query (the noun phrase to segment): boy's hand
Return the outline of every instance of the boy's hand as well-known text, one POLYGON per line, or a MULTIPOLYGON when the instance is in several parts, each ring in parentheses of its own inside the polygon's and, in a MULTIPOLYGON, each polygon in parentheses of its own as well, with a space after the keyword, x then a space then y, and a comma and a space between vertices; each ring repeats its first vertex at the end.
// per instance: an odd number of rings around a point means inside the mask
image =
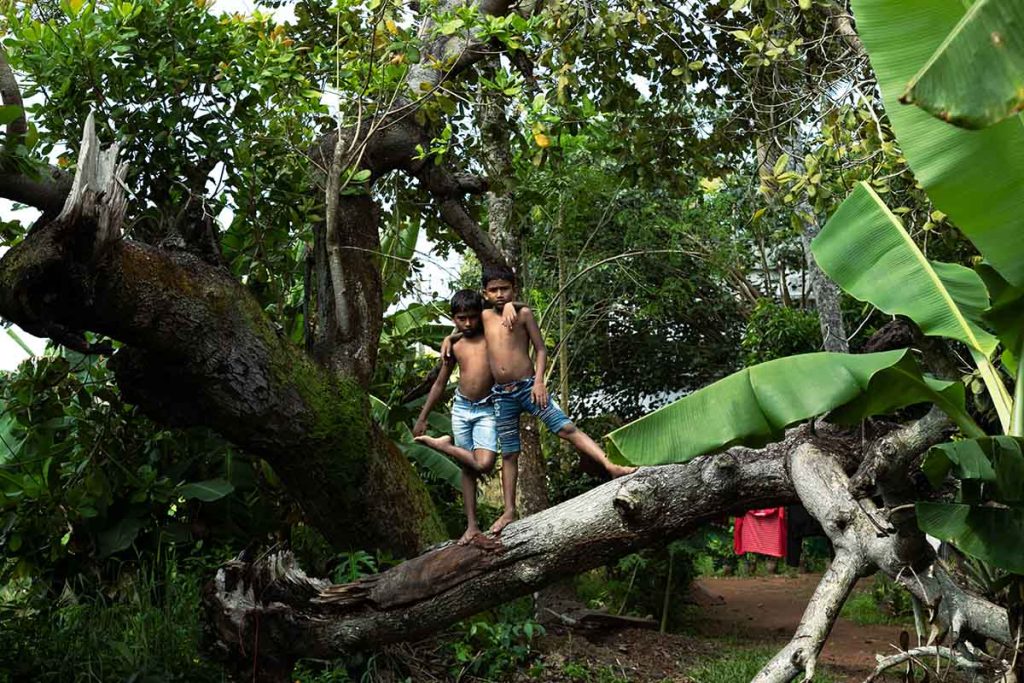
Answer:
POLYGON ((415 424, 412 430, 412 433, 414 437, 422 436, 426 433, 427 425, 426 421, 422 420, 418 420, 415 424))
POLYGON ((548 392, 545 385, 542 383, 535 383, 531 392, 533 401, 542 409, 546 409, 548 404, 549 398, 548 392))
POLYGON ((442 360, 446 363, 452 362, 452 350, 453 344, 450 335, 444 338, 442 342, 440 352, 442 360))
POLYGON ((518 320, 518 315, 513 302, 508 302, 503 306, 502 317, 502 325, 506 328, 511 329, 518 320))

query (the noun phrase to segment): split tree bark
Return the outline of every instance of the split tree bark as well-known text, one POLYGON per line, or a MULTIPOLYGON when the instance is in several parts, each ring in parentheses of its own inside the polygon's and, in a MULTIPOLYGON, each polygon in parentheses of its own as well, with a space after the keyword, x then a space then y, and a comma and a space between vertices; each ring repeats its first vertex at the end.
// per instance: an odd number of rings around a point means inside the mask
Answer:
MULTIPOLYGON (((938 564, 919 531, 913 544, 895 530, 892 511, 877 508, 868 500, 856 500, 847 492, 847 471, 857 468, 859 440, 825 426, 814 432, 806 426, 789 431, 784 441, 759 450, 736 448, 716 456, 703 456, 685 464, 642 469, 633 475, 607 483, 576 498, 509 525, 496 545, 444 546, 386 572, 341 586, 304 575, 288 553, 278 553, 254 563, 240 559, 223 567, 203 597, 221 652, 249 675, 273 682, 298 657, 330 658, 431 635, 452 622, 646 546, 664 543, 707 521, 754 506, 777 506, 801 501, 822 524, 839 551, 793 641, 762 671, 761 680, 790 680, 812 667, 847 593, 857 578, 880 569, 923 600, 937 623, 954 626, 957 638, 971 632, 1004 644, 1011 641, 1005 609, 960 590, 938 564), (254 650, 258 630, 259 650, 254 650)), ((921 433, 912 441, 915 449, 924 448, 945 436, 932 422, 909 427, 921 433)), ((891 436, 884 436, 871 445, 878 447, 891 436)), ((905 432, 895 443, 907 443, 905 432)))
POLYGON ((0 315, 35 335, 60 339, 88 330, 117 339, 126 345, 109 361, 125 397, 163 424, 209 426, 251 453, 268 461, 312 522, 337 547, 372 545, 412 554, 444 535, 426 491, 404 456, 392 448, 371 419, 366 393, 354 378, 324 372, 298 348, 280 336, 247 289, 225 271, 187 252, 163 250, 120 237, 124 192, 114 171, 114 150, 100 154, 91 118, 84 135, 79 170, 62 214, 4 254, 0 262, 0 315))

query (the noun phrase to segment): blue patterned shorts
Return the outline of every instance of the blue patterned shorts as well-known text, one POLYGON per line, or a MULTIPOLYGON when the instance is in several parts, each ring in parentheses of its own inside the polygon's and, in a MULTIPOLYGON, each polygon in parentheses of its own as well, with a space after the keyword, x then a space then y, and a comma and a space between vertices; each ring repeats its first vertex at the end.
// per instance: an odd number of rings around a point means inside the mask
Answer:
POLYGON ((482 449, 497 452, 497 434, 495 401, 492 394, 477 401, 470 400, 456 390, 455 397, 451 412, 453 439, 456 446, 469 450, 482 449))
POLYGON ((523 411, 540 418, 551 432, 556 434, 572 422, 553 399, 549 398, 547 407, 542 409, 533 401, 532 392, 534 377, 509 383, 496 385, 491 392, 494 397, 497 417, 497 431, 503 455, 520 452, 521 448, 519 436, 519 418, 523 411))

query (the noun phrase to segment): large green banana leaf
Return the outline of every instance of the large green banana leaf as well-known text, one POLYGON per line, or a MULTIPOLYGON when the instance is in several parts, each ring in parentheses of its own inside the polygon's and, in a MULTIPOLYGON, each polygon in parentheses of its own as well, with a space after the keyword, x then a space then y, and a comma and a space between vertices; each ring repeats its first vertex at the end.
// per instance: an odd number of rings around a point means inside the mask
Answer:
POLYGON ((1007 505, 1024 505, 1024 439, 1007 436, 996 436, 944 443, 930 449, 922 465, 922 470, 934 486, 938 487, 949 472, 962 481, 972 481, 984 484, 986 488, 963 488, 959 502, 976 503, 990 500, 1007 505), (969 498, 971 492, 979 494, 980 498, 969 498))
POLYGON ((936 206, 950 216, 989 261, 1011 284, 1024 285, 1024 239, 1020 239, 1024 209, 1024 158, 1024 123, 1018 115, 980 131, 963 130, 935 118, 920 108, 898 103, 906 86, 954 30, 967 11, 962 0, 852 0, 858 30, 880 84, 886 109, 902 150, 916 176, 936 206))
POLYGON ((937 117, 964 128, 981 129, 1018 114, 1024 107, 1024 4, 1017 0, 978 0, 967 11, 960 21, 910 83, 900 101, 909 104, 915 104, 937 117))
POLYGON ((930 449, 922 465, 922 469, 932 484, 938 487, 950 472, 960 481, 957 503, 921 502, 916 503, 919 528, 933 536, 953 543, 964 552, 1001 568, 1024 574, 1024 549, 1021 545, 1024 530, 1024 440, 1007 435, 944 443, 930 449), (999 507, 992 507, 991 502, 999 503, 999 507))
POLYGON ((786 426, 835 410, 837 421, 853 422, 867 416, 926 401, 936 402, 973 437, 983 433, 963 411, 963 387, 957 383, 925 381, 909 350, 896 351, 860 355, 822 352, 782 358, 746 368, 715 383, 699 390, 609 434, 609 455, 618 461, 641 465, 651 465, 681 462, 735 445, 758 447, 781 437, 786 426), (856 404, 849 410, 837 410, 850 403, 856 404))
POLYGON ((916 507, 919 528, 932 536, 952 543, 960 550, 992 565, 1012 572, 1024 574, 1024 549, 1021 545, 1021 540, 1024 536, 1024 509, 1017 507, 1000 508, 972 505, 929 502, 917 502, 916 507))
POLYGON ((997 339, 980 325, 982 314, 989 305, 988 293, 982 279, 975 271, 959 265, 929 261, 910 237, 899 218, 891 212, 868 184, 861 182, 835 212, 811 245, 818 265, 845 291, 860 300, 869 302, 886 313, 906 315, 917 323, 925 334, 954 339, 989 357, 997 346, 997 339))
POLYGON ((812 250, 819 265, 841 288, 858 299, 869 302, 887 313, 905 315, 915 321, 925 334, 950 338, 962 342, 971 350, 1004 428, 1009 426, 1011 411, 1009 394, 989 359, 997 345, 997 338, 979 325, 983 314, 989 305, 988 293, 981 277, 974 271, 961 265, 929 261, 913 241, 898 217, 893 214, 868 184, 861 182, 841 205, 812 244, 812 250))

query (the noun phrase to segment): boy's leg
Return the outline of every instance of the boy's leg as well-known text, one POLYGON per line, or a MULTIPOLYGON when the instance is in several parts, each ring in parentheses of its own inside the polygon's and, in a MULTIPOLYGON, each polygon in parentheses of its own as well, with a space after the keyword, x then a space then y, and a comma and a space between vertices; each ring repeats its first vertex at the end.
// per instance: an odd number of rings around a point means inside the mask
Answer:
POLYGON ((461 488, 464 500, 464 508, 467 519, 467 527, 465 532, 456 542, 460 545, 465 545, 481 532, 478 526, 476 515, 476 478, 463 468, 461 474, 461 488))
POLYGON ((459 465, 474 472, 478 472, 478 466, 473 452, 465 448, 461 448, 454 443, 451 436, 446 435, 439 437, 433 437, 426 435, 414 437, 415 441, 426 445, 442 453, 450 456, 457 461, 459 465))
POLYGON ((573 445, 581 455, 590 458, 602 466, 612 478, 620 477, 636 471, 637 467, 624 467, 611 462, 601 447, 585 433, 570 422, 557 431, 557 435, 573 445))
POLYGON ((482 475, 488 474, 493 470, 496 460, 497 455, 496 451, 484 448, 475 448, 473 452, 477 466, 477 472, 482 475))
POLYGON ((510 395, 500 394, 496 396, 497 432, 502 454, 501 476, 504 507, 503 513, 490 528, 491 533, 498 534, 517 517, 516 502, 516 490, 518 470, 518 457, 521 447, 519 439, 519 417, 522 409, 516 399, 510 395))
POLYGON ((518 470, 518 452, 507 454, 503 452, 502 457, 501 476, 504 507, 503 512, 490 528, 491 533, 499 534, 506 526, 517 518, 516 501, 516 490, 518 470))
POLYGON ((540 418, 549 430, 573 445, 581 455, 588 457, 598 464, 613 478, 621 477, 636 471, 637 467, 625 467, 612 463, 598 444, 586 434, 577 428, 565 414, 554 400, 550 397, 546 407, 542 409, 532 400, 531 387, 525 387, 518 392, 518 397, 524 409, 540 418))

